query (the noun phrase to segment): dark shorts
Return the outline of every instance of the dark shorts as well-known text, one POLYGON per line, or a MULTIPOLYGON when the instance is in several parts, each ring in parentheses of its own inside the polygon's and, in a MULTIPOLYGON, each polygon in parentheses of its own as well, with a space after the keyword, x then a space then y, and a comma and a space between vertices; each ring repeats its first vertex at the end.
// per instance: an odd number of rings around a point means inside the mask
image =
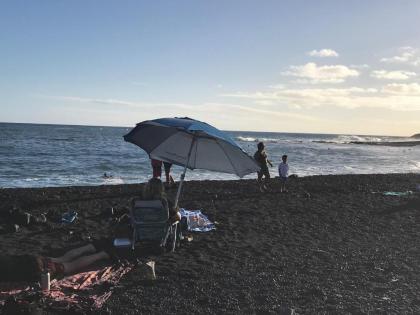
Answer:
POLYGON ((154 178, 159 177, 161 177, 162 173, 162 161, 153 159, 152 158, 151 163, 153 170, 153 176, 154 178))
POLYGON ((280 180, 282 183, 286 183, 288 178, 289 177, 286 177, 280 176, 280 180))
POLYGON ((263 166, 263 168, 262 166, 259 172, 258 170, 258 173, 259 177, 266 176, 264 177, 270 178, 270 175, 269 170, 267 166, 263 166))
POLYGON ((172 163, 164 162, 163 162, 165 173, 165 174, 169 174, 170 172, 171 166, 172 168, 172 163))
POLYGON ((153 166, 153 176, 154 178, 161 177, 162 173, 162 167, 160 166, 153 166))

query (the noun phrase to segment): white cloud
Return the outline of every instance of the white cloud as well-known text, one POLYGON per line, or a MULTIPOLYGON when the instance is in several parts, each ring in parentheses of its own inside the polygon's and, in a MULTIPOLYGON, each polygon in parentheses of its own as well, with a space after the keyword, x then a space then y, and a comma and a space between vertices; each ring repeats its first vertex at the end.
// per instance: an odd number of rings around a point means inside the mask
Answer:
POLYGON ((94 116, 96 120, 96 125, 103 125, 130 126, 135 124, 142 120, 153 119, 157 117, 179 117, 188 116, 200 120, 208 122, 219 128, 229 130, 249 130, 251 124, 253 130, 267 131, 268 130, 276 130, 280 117, 291 125, 289 130, 293 130, 294 124, 300 121, 305 126, 320 124, 325 125, 326 121, 301 112, 293 112, 285 110, 280 110, 270 107, 271 103, 262 101, 261 106, 250 105, 250 106, 228 103, 224 103, 206 102, 194 104, 190 103, 149 103, 133 102, 124 100, 100 98, 90 98, 74 96, 56 96, 38 95, 38 97, 48 98, 54 101, 56 106, 62 106, 61 110, 69 115, 79 115, 84 124, 93 124, 89 119, 94 116), (102 118, 106 122, 100 122, 102 118), (105 104, 109 106, 102 106, 105 104))
POLYGON ((281 89, 285 88, 285 85, 283 84, 277 84, 273 85, 270 85, 269 88, 274 89, 281 89))
POLYGON ((124 100, 112 99, 90 98, 73 96, 60 96, 42 95, 38 95, 41 97, 58 100, 63 101, 82 103, 100 104, 109 105, 127 106, 134 107, 138 107, 142 105, 142 104, 134 102, 124 100))
POLYGON ((73 96, 66 96, 38 95, 36 96, 64 102, 67 104, 89 104, 94 105, 104 110, 114 110, 137 109, 141 109, 145 110, 156 109, 156 107, 166 108, 181 109, 188 109, 188 105, 181 103, 162 103, 138 102, 118 99, 106 98, 93 98, 73 96))
POLYGON ((354 87, 344 88, 286 88, 268 92, 260 91, 249 93, 238 93, 223 95, 229 97, 242 98, 255 101, 255 103, 266 100, 271 102, 272 106, 279 105, 286 105, 292 108, 310 108, 328 106, 340 107, 352 109, 357 108, 369 108, 373 107, 380 108, 385 108, 400 111, 420 111, 420 84, 415 83, 409 84, 389 84, 380 89, 354 87))
POLYGON ((319 66, 315 63, 310 62, 304 65, 298 66, 290 66, 290 70, 282 73, 284 75, 297 77, 303 79, 302 81, 305 83, 339 83, 344 82, 347 78, 352 77, 356 77, 360 75, 359 71, 349 68, 343 65, 331 65, 319 66))
POLYGON ((353 64, 349 66, 350 68, 361 69, 366 69, 370 67, 369 65, 365 64, 353 64))
POLYGON ((309 56, 320 57, 338 57, 339 55, 337 52, 331 49, 323 49, 319 50, 314 50, 310 51, 307 53, 309 56))
POLYGON ((386 63, 392 63, 407 64, 415 66, 420 66, 420 59, 419 50, 409 46, 404 46, 406 47, 401 47, 399 50, 399 54, 391 57, 386 57, 381 59, 380 61, 386 63))
MULTIPOLYGON (((403 84, 401 83, 391 83, 393 84, 388 84, 382 88, 382 92, 392 94, 401 95, 409 97, 411 97, 416 96, 414 97, 420 96, 420 84, 416 83, 403 84)), ((419 105, 420 107, 420 102, 419 105)))
POLYGON ((380 70, 376 70, 371 72, 371 77, 377 78, 378 79, 397 80, 407 80, 418 75, 414 72, 404 71, 394 71, 380 70))

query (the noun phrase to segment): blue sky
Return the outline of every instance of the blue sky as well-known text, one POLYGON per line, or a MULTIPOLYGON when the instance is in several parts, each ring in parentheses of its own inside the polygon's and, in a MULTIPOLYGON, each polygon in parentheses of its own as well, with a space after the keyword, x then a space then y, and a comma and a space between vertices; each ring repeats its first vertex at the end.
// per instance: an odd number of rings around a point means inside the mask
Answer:
POLYGON ((241 130, 409 135, 420 131, 420 2, 416 1, 53 1, 0 1, 0 121, 130 126, 142 120, 165 116, 188 116, 207 121, 222 129, 241 130))

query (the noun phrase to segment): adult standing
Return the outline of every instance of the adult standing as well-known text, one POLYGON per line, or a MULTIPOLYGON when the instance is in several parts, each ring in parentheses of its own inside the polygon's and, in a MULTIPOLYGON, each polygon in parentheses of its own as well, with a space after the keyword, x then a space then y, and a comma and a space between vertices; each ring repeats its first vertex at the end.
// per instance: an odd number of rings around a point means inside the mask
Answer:
POLYGON ((259 165, 261 169, 257 172, 258 176, 258 182, 260 186, 260 190, 262 191, 267 190, 267 186, 263 183, 263 177, 265 177, 265 181, 266 180, 270 178, 270 173, 268 167, 268 165, 273 166, 271 162, 268 159, 267 155, 265 151, 265 147, 263 142, 259 142, 258 145, 258 150, 254 153, 254 158, 259 165))
POLYGON ((162 161, 155 159, 151 159, 151 163, 153 171, 153 178, 161 178, 162 172, 162 161))
POLYGON ((173 184, 174 184, 174 180, 172 176, 170 174, 171 169, 172 165, 172 163, 167 162, 163 162, 165 174, 166 180, 166 184, 169 186, 173 184))

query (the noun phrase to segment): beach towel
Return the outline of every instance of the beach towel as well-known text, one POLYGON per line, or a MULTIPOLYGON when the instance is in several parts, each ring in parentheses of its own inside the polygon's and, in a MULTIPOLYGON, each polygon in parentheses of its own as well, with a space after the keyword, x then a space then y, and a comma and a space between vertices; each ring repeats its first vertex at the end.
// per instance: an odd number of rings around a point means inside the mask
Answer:
POLYGON ((31 283, 25 282, 0 282, 0 305, 4 305, 5 301, 10 297, 12 296, 16 296, 22 293, 23 292, 31 291, 32 290, 31 283))
POLYGON ((413 192, 412 191, 398 192, 390 191, 385 192, 381 193, 385 196, 407 196, 413 194, 413 192))
POLYGON ((61 222, 64 223, 68 224, 73 223, 76 218, 77 218, 78 214, 76 211, 69 211, 67 212, 66 212, 62 215, 61 222))
MULTIPOLYGON (((112 294, 114 286, 118 284, 121 278, 133 268, 133 264, 126 264, 126 265, 106 267, 98 270, 88 271, 65 277, 63 279, 51 281, 51 287, 50 291, 43 294, 44 304, 50 307, 48 308, 59 310, 66 310, 70 309, 77 310, 99 310, 112 294)), ((32 294, 35 290, 27 283, 0 283, 0 305, 4 304, 8 297, 13 296, 24 299, 26 294, 32 294)))
POLYGON ((187 229, 190 231, 197 232, 207 232, 215 229, 215 225, 200 211, 202 210, 188 210, 181 208, 180 210, 181 218, 186 218, 187 225, 187 229))
POLYGON ((84 309, 99 309, 109 298, 112 294, 112 287, 119 283, 121 278, 133 268, 133 265, 129 264, 128 265, 111 267, 105 267, 99 270, 91 271, 80 273, 66 277, 60 280, 53 280, 51 284, 51 289, 46 295, 49 301, 47 303, 54 308, 66 308, 70 307, 84 309))

